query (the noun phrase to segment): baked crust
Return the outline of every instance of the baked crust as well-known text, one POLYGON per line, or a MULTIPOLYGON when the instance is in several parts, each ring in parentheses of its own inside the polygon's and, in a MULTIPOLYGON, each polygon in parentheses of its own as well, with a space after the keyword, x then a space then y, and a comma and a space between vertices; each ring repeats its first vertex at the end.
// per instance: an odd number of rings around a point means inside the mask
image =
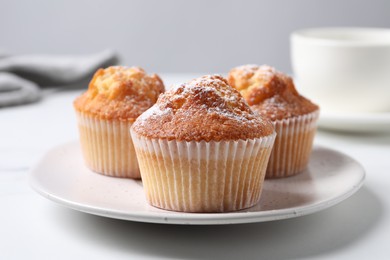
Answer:
POLYGON ((239 91, 254 111, 272 120, 280 120, 307 114, 315 111, 319 109, 319 107, 298 93, 291 78, 269 66, 265 65, 261 66, 255 65, 244 65, 232 69, 229 73, 228 80, 229 84, 239 91))
POLYGON ((164 92, 164 85, 159 76, 155 74, 149 75, 140 67, 131 67, 113 66, 105 69, 99 69, 94 75, 89 85, 88 90, 74 101, 74 107, 77 111, 96 116, 101 119, 110 120, 119 119, 117 120, 132 122, 141 114, 150 107, 157 101, 159 94, 164 92))
POLYGON ((226 80, 221 75, 207 75, 183 84, 175 86, 160 96, 157 102, 137 119, 133 125, 133 131, 140 135, 150 138, 164 139, 182 141, 211 141, 252 139, 270 135, 274 132, 272 123, 253 112, 237 90, 231 87, 226 80))

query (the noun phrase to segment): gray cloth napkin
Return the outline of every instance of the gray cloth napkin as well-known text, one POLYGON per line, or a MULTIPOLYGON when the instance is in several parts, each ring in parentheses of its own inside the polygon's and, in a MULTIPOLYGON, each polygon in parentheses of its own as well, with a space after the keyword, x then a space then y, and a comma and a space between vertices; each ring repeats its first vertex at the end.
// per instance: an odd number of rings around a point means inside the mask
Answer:
POLYGON ((111 50, 107 50, 93 55, 75 56, 33 55, 7 55, 3 52, 0 52, 0 107, 23 104, 37 101, 41 96, 41 87, 47 87, 62 86, 76 83, 82 81, 91 76, 97 69, 117 64, 118 58, 115 52, 111 50))

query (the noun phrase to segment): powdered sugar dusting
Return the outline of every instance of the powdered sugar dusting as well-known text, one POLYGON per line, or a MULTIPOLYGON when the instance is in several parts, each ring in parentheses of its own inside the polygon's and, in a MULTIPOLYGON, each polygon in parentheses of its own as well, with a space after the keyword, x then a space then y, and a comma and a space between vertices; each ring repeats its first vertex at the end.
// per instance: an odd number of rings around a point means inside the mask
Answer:
POLYGON ((186 116, 189 118, 193 115, 194 111, 201 111, 206 112, 209 114, 214 114, 219 117, 233 120, 243 122, 254 119, 255 116, 239 93, 239 92, 230 87, 225 79, 219 75, 209 75, 195 79, 187 83, 174 86, 164 94, 162 94, 155 105, 140 117, 140 121, 147 119, 149 117, 155 117, 170 113, 173 115, 178 113, 182 116, 186 116))
POLYGON ((208 75, 183 84, 174 86, 166 92, 161 94, 155 105, 139 117, 134 124, 132 129, 139 134, 152 138, 159 138, 171 140, 202 141, 209 141, 251 139, 272 134, 273 130, 272 123, 251 110, 249 106, 239 92, 230 86, 222 76, 218 75, 208 75))
POLYGON ((147 119, 152 118, 157 118, 165 115, 172 114, 173 116, 173 112, 171 108, 167 108, 163 110, 159 109, 161 108, 156 104, 155 104, 139 116, 137 120, 138 121, 140 125, 144 125, 147 119))
POLYGON ((261 66, 254 64, 248 64, 246 65, 239 66, 233 69, 232 71, 237 71, 245 77, 251 77, 256 74, 259 73, 260 73, 267 76, 271 76, 276 73, 276 69, 268 65, 261 65, 261 66))
POLYGON ((259 65, 244 65, 232 69, 229 75, 229 82, 238 89, 239 89, 253 110, 266 117, 272 120, 277 120, 285 118, 288 118, 312 112, 318 108, 317 106, 300 95, 295 88, 293 81, 289 76, 277 71, 276 69, 267 65, 257 66, 259 65))

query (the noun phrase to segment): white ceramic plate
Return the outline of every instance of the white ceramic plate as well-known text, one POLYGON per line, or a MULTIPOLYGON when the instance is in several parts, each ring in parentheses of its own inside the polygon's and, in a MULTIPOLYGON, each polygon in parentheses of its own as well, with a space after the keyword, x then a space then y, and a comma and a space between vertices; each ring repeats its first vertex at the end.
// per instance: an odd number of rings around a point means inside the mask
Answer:
POLYGON ((34 189, 47 198, 70 208, 97 215, 120 219, 144 222, 175 224, 226 224, 260 222, 296 217, 316 212, 336 204, 349 197, 361 187, 365 176, 364 170, 361 165, 349 157, 336 151, 318 146, 314 147, 309 166, 306 171, 296 176, 282 179, 266 180, 260 202, 252 208, 237 212, 227 213, 183 213, 161 210, 148 205, 144 196, 141 181, 108 177, 92 172, 84 166, 78 142, 73 142, 55 148, 48 152, 35 168, 30 172, 30 183, 34 189))
POLYGON ((322 111, 321 110, 319 122, 319 127, 335 130, 353 132, 377 133, 382 132, 390 132, 390 113, 334 113, 322 111))

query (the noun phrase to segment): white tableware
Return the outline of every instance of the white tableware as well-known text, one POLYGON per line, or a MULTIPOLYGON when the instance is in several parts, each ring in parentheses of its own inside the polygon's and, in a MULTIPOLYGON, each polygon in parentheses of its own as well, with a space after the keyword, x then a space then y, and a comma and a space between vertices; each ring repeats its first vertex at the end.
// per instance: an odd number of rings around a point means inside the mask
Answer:
POLYGON ((390 29, 374 28, 339 28, 314 28, 295 31, 291 35, 291 57, 293 72, 299 84, 301 93, 316 102, 324 109, 331 112, 390 112, 390 29))
POLYGON ((254 207, 237 212, 225 213, 184 213, 167 211, 155 208, 147 204, 144 194, 141 181, 103 176, 87 169, 83 162, 78 142, 72 142, 55 148, 48 152, 31 172, 29 177, 30 183, 35 190, 45 197, 67 207, 92 214, 114 218, 134 221, 173 224, 227 224, 260 222, 291 218, 310 214, 325 209, 342 201, 352 195, 362 186, 365 176, 364 170, 361 165, 349 157, 336 151, 315 145, 307 170, 296 176, 282 179, 266 180, 260 202, 254 207))
POLYGON ((390 112, 384 113, 338 113, 322 111, 318 123, 319 127, 321 128, 339 131, 351 132, 360 133, 390 133, 390 112))

